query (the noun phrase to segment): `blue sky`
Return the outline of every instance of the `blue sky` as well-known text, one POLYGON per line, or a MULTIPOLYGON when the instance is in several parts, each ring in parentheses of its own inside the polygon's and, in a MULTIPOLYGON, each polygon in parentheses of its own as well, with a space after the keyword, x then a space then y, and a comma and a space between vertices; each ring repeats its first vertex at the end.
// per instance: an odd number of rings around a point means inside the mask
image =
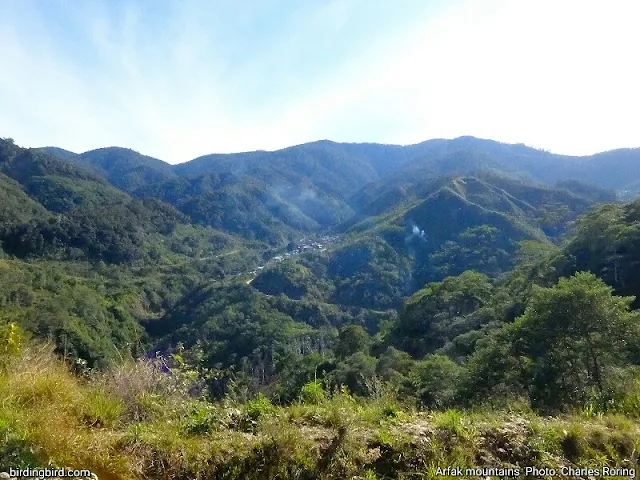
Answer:
POLYGON ((175 164, 208 153, 275 149, 319 139, 406 144, 429 139, 470 135, 543 148, 559 153, 586 154, 615 148, 640 146, 640 31, 637 27, 640 7, 638 0, 393 0, 276 1, 272 0, 2 0, 0 19, 0 137, 11 137, 24 146, 54 145, 77 152, 112 145, 128 147, 175 164))

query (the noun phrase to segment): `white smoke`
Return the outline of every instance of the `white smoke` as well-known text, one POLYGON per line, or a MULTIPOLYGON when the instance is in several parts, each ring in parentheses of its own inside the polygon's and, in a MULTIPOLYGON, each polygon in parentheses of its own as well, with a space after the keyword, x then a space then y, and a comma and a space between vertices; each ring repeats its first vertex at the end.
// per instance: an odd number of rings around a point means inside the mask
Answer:
POLYGON ((427 242, 426 233, 425 231, 420 229, 416 223, 412 221, 409 221, 407 226, 409 231, 405 238, 405 244, 410 247, 412 243, 413 245, 418 239, 418 243, 423 242, 427 242))
POLYGON ((413 225, 412 230, 412 234, 421 238, 426 239, 425 231, 424 230, 420 230, 418 226, 417 225, 413 225))

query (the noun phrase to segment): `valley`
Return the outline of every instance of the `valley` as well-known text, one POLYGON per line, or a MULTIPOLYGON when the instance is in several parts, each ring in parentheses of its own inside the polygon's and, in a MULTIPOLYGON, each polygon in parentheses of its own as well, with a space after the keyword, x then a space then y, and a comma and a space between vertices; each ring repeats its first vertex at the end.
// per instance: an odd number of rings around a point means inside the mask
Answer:
POLYGON ((162 461, 176 478, 404 478, 451 461, 473 468, 498 462, 513 468, 526 464, 559 467, 637 467, 640 343, 637 269, 640 264, 640 203, 635 199, 640 178, 640 149, 612 151, 586 157, 567 157, 519 145, 463 137, 404 146, 317 141, 280 150, 204 156, 175 166, 125 148, 109 147, 78 154, 54 147, 25 148, 0 138, 0 394, 7 399, 0 407, 0 462, 89 464, 103 478, 158 478, 153 466, 162 461), (48 405, 79 432, 75 447, 37 428, 51 416, 48 405), (106 453, 88 459, 93 444, 106 453), (203 475, 204 464, 216 466, 209 477, 203 475), (501 427, 501 411, 511 419, 501 427), (263 477, 245 476, 255 468, 263 477))

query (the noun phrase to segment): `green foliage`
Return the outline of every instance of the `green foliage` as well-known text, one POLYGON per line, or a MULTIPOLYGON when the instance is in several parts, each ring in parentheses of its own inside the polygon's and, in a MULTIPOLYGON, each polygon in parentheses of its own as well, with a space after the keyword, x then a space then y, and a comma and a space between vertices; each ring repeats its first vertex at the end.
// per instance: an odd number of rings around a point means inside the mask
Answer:
POLYGON ((468 390, 477 394, 495 395, 499 390, 519 394, 527 392, 533 406, 545 410, 564 410, 581 407, 596 398, 602 407, 603 400, 622 385, 617 377, 618 369, 628 367, 633 360, 638 348, 640 321, 637 313, 628 311, 633 299, 613 296, 612 289, 592 274, 583 272, 567 279, 563 278, 552 288, 534 287, 533 294, 525 313, 474 353, 468 363, 471 386, 468 390))
POLYGON ((568 279, 561 279, 555 288, 535 288, 530 304, 522 317, 511 327, 516 350, 524 353, 531 360, 527 366, 530 380, 532 403, 537 406, 562 409, 584 404, 588 390, 594 388, 601 396, 609 386, 613 368, 627 365, 638 346, 640 339, 640 316, 635 312, 628 312, 633 298, 612 296, 612 289, 592 274, 582 272, 568 279))
POLYGON ((376 372, 376 359, 364 352, 358 351, 345 358, 337 364, 335 369, 330 373, 328 377, 331 383, 336 386, 344 386, 355 395, 366 396, 371 393, 370 382, 374 379, 376 372))
POLYGON ((50 211, 58 213, 66 213, 78 208, 94 209, 101 206, 120 203, 128 200, 127 195, 116 189, 99 181, 81 180, 71 177, 52 175, 34 176, 28 179, 25 186, 28 193, 50 211))
POLYGON ((10 322, 0 326, 0 358, 5 357, 18 355, 21 351, 23 347, 24 338, 24 334, 19 326, 12 322, 10 322))
POLYGON ((13 428, 10 421, 0 416, 0 466, 5 472, 8 468, 21 469, 40 466, 41 464, 38 459, 34 454, 32 445, 27 441, 13 428))
POLYGON ((410 378, 416 391, 419 400, 423 407, 431 409, 438 409, 447 408, 453 405, 458 391, 458 380, 461 375, 462 368, 454 362, 444 355, 437 354, 435 355, 429 355, 421 361, 417 362, 410 374, 410 378))
POLYGON ((91 367, 99 365, 104 366, 129 355, 139 348, 144 336, 130 307, 122 305, 116 310, 117 297, 107 293, 102 277, 79 268, 75 271, 65 271, 65 266, 53 263, 29 265, 14 261, 6 261, 0 264, 0 320, 13 322, 33 336, 50 339, 57 343, 58 352, 69 360, 80 358, 89 361, 91 367))
POLYGON ((43 217, 46 218, 49 214, 45 208, 26 194, 21 187, 19 183, 0 172, 0 231, 8 229, 12 227, 29 221, 35 218, 43 217))
POLYGON ((466 270, 473 270, 494 276, 508 269, 511 259, 510 251, 514 251, 510 240, 501 235, 497 228, 486 225, 468 228, 456 236, 455 240, 446 241, 437 251, 429 255, 429 263, 434 275, 440 278, 459 275, 466 270))
POLYGON ((380 354, 376 367, 376 374, 395 388, 403 393, 407 393, 408 376, 415 363, 412 357, 406 352, 402 351, 390 346, 385 351, 380 354))
POLYGON ((203 435, 208 434, 229 426, 230 422, 230 418, 225 414, 219 406, 204 402, 198 402, 193 404, 192 409, 183 421, 183 428, 186 433, 192 435, 203 435))
POLYGON ((310 270, 304 266, 294 262, 286 261, 265 270, 253 280, 252 285, 265 294, 272 295, 283 294, 293 299, 300 299, 305 296, 320 297, 323 295, 315 284, 316 280, 310 270))
POLYGON ((485 275, 476 272, 468 271, 457 277, 449 277, 440 282, 431 283, 411 296, 405 303, 399 315, 398 322, 391 334, 396 344, 413 355, 419 357, 443 347, 447 341, 454 339, 458 335, 478 328, 483 324, 488 322, 483 307, 488 305, 493 293, 493 286, 485 275))
POLYGON ((55 149, 47 148, 43 149, 54 156, 66 159, 76 164, 87 168, 102 176, 118 188, 129 193, 134 193, 139 189, 151 183, 166 181, 175 176, 170 166, 166 163, 151 157, 145 156, 129 149, 113 147, 94 150, 77 155, 55 149))
POLYGON ((114 427, 121 418, 125 412, 125 406, 121 400, 105 394, 100 391, 94 391, 89 394, 86 403, 81 406, 82 413, 85 423, 91 427, 114 427))
POLYGON ((335 284, 335 290, 332 296, 332 301, 341 304, 370 308, 382 309, 396 307, 403 296, 408 292, 410 285, 409 261, 392 248, 386 241, 373 237, 358 238, 333 252, 328 263, 328 274, 333 280, 335 284))
POLYGON ((241 421, 241 428, 248 431, 254 431, 257 427, 259 420, 274 413, 276 408, 269 399, 259 392, 253 399, 246 402, 243 407, 244 413, 244 417, 241 421))
MULTIPOLYGON (((386 479, 410 464, 433 468, 439 457, 464 464, 475 458, 462 444, 440 445, 443 457, 415 455, 403 461, 401 435, 382 433, 378 452, 359 455, 348 428, 363 421, 380 426, 402 421, 405 403, 433 409, 527 402, 542 411, 578 410, 595 420, 610 412, 637 416, 639 395, 633 381, 640 358, 636 316, 630 296, 638 296, 640 203, 602 206, 581 217, 564 244, 559 236, 594 202, 613 199, 608 193, 571 182, 552 187, 526 184, 505 173, 505 164, 542 179, 544 167, 528 165, 527 154, 543 165, 550 157, 520 146, 507 146, 466 138, 408 147, 319 143, 279 151, 207 157, 175 167, 126 149, 109 148, 78 155, 56 149, 26 150, 5 139, 0 142, 0 322, 19 326, 29 337, 52 340, 57 354, 89 381, 91 393, 73 387, 65 397, 71 406, 60 418, 76 420, 82 431, 127 430, 121 444, 134 451, 171 451, 173 462, 192 447, 185 445, 178 455, 167 446, 216 437, 222 432, 244 435, 244 453, 227 463, 230 472, 254 472, 266 454, 283 460, 264 470, 277 475, 307 475, 316 464, 322 473, 338 458, 349 458, 334 478, 371 474, 386 479), (285 417, 290 407, 315 427, 331 428, 331 435, 319 441, 322 461, 298 447, 309 432, 264 435, 265 443, 251 444, 249 438, 285 417), (299 255, 294 246, 328 232, 337 234, 326 248, 299 255), (206 397, 234 404, 239 410, 206 403, 206 397), (614 289, 586 274, 564 279, 580 270, 591 271, 614 289), (291 258, 279 263, 272 259, 288 246, 291 258), (380 463, 365 459, 380 454, 380 463)), ((17 406, 50 404, 67 377, 59 372, 5 388, 17 406)), ((480 442, 460 410, 435 417, 437 426, 467 443, 480 442)), ((17 360, 11 326, 0 331, 7 368, 17 360)), ((228 445, 206 445, 224 457, 228 445)))
POLYGON ((562 274, 567 276, 579 271, 590 271, 601 278, 621 295, 632 295, 640 299, 640 283, 636 274, 640 261, 640 254, 637 247, 640 236, 640 202, 636 201, 625 205, 614 204, 599 206, 579 219, 577 223, 575 236, 566 248, 564 258, 559 262, 558 269, 562 274))
POLYGON ((325 390, 321 382, 317 380, 313 380, 315 381, 305 383, 300 391, 300 400, 305 403, 310 404, 317 404, 321 403, 326 399, 327 395, 325 390))
POLYGON ((335 350, 336 355, 340 358, 345 358, 358 352, 366 352, 367 354, 371 340, 365 329, 358 325, 348 325, 340 330, 338 337, 338 341, 335 350))
POLYGON ((270 400, 262 394, 258 394, 254 399, 249 401, 245 406, 245 410, 248 416, 253 420, 257 420, 262 416, 274 412, 274 407, 270 400))
POLYGON ((514 355, 510 337, 506 329, 498 329, 478 342, 475 350, 466 363, 466 370, 463 375, 460 388, 460 399, 466 399, 466 404, 495 403, 504 404, 524 397, 529 401, 524 372, 527 364, 526 359, 514 355))

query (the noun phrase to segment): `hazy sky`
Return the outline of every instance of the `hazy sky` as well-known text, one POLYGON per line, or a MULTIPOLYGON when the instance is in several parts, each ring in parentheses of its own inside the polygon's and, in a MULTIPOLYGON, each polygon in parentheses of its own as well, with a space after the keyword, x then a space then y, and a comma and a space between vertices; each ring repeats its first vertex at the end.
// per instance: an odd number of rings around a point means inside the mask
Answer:
POLYGON ((558 153, 583 154, 620 147, 640 146, 640 0, 336 0, 332 1, 218 0, 0 0, 0 137, 10 137, 23 146, 54 145, 77 152, 111 145, 125 146, 176 164, 206 153, 274 149, 319 139, 407 144, 429 139, 469 135, 544 148, 558 153))

